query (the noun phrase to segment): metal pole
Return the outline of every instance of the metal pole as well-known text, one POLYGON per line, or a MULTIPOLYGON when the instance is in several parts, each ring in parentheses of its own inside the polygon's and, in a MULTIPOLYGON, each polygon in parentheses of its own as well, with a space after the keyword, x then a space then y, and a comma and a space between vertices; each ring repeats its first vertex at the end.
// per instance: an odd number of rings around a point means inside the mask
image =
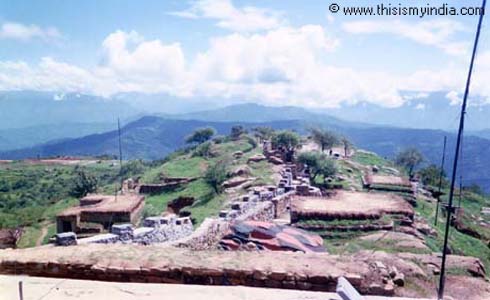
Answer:
POLYGON ((23 283, 24 282, 20 281, 18 283, 19 299, 22 300, 24 299, 23 294, 23 283))
POLYGON ((442 183, 444 170, 445 159, 446 149, 447 140, 447 136, 444 136, 443 151, 442 160, 440 170, 440 174, 438 191, 437 198, 436 208, 435 217, 435 221, 434 225, 437 226, 438 222, 438 218, 439 206, 441 200, 440 199, 442 187, 442 183))
POLYGON ((461 208, 461 202, 462 198, 463 186, 462 181, 463 179, 461 175, 460 178, 459 192, 458 207, 459 208, 461 208))
POLYGON ((123 162, 122 153, 121 136, 121 129, 120 124, 120 120, 118 117, 118 134, 119 152, 120 170, 119 169, 120 184, 120 188, 122 193, 123 186, 122 169, 122 160, 123 162))
POLYGON ((458 161, 460 150, 459 152, 463 130, 467 104, 467 100, 470 88, 471 79, 479 38, 486 5, 486 0, 482 0, 482 8, 478 24, 468 73, 464 95, 461 111, 459 127, 457 138, 454 161, 453 162, 453 167, 451 179, 451 186, 450 190, 446 224, 445 229, 444 242, 442 252, 441 272, 439 284, 438 299, 442 300, 444 295, 445 275, 445 268, 447 252, 447 248, 450 225, 452 210, 452 203, 454 195, 454 190, 455 186, 458 161))

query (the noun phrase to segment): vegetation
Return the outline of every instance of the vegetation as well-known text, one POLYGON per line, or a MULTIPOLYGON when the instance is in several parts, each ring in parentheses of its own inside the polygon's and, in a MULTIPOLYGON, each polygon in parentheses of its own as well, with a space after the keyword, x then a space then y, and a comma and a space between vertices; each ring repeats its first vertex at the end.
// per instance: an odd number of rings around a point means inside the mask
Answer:
POLYGON ((344 156, 347 157, 352 146, 353 146, 351 142, 347 137, 343 136, 340 139, 340 143, 342 144, 344 151, 344 156))
POLYGON ((219 161, 214 164, 208 167, 208 168, 204 176, 205 182, 209 184, 214 190, 218 195, 221 191, 221 186, 223 182, 227 179, 227 173, 226 163, 223 161, 219 161))
POLYGON ((193 156, 197 156, 201 157, 206 158, 210 157, 212 154, 212 145, 213 145, 211 141, 208 141, 201 144, 197 147, 193 153, 193 156))
POLYGON ((240 135, 245 134, 248 132, 243 128, 244 127, 240 125, 236 125, 231 128, 230 138, 233 140, 237 140, 242 136, 240 135))
POLYGON ((325 178, 335 175, 336 171, 336 167, 334 162, 325 155, 326 154, 315 152, 306 152, 299 154, 297 161, 308 166, 310 171, 310 178, 314 181, 317 176, 321 175, 325 178))
POLYGON ((95 192, 97 190, 98 184, 97 178, 93 175, 89 174, 84 170, 82 169, 78 169, 77 172, 77 176, 74 181, 74 185, 71 191, 71 195, 75 197, 80 198, 86 196, 87 194, 95 192))
POLYGON ((208 127, 204 127, 206 128, 199 128, 197 129, 190 135, 185 139, 186 143, 193 144, 193 143, 197 144, 201 144, 209 140, 215 135, 216 131, 214 128, 208 127))
POLYGON ((409 176, 412 177, 413 175, 414 170, 419 164, 423 162, 424 159, 423 156, 418 149, 414 148, 407 148, 407 149, 400 151, 397 155, 395 159, 395 163, 400 166, 404 168, 408 171, 409 176))
POLYGON ((312 138, 315 143, 317 143, 321 149, 322 152, 327 149, 331 149, 334 145, 339 143, 339 139, 338 137, 334 132, 327 130, 319 128, 312 128, 309 130, 312 138))
POLYGON ((448 184, 448 182, 446 178, 446 174, 444 170, 441 170, 441 168, 433 164, 429 165, 429 166, 422 169, 418 171, 419 176, 422 183, 427 186, 432 186, 434 187, 439 186, 440 181, 442 185, 442 187, 446 187, 448 184))
POLYGON ((260 142, 271 139, 274 134, 274 129, 273 129, 270 127, 262 126, 260 126, 253 129, 254 135, 259 141, 260 142))

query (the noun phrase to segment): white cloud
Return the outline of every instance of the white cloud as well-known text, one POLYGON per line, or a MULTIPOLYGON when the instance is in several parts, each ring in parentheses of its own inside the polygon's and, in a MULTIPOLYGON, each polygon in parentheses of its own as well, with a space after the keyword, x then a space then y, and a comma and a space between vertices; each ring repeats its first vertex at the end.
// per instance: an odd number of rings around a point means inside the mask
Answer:
POLYGON ((416 22, 416 23, 397 20, 381 21, 370 21, 357 21, 345 22, 341 25, 346 32, 354 34, 391 34, 406 38, 420 44, 436 47, 451 55, 463 55, 467 53, 470 45, 466 42, 456 41, 453 38, 456 33, 468 30, 459 22, 451 20, 433 20, 416 22))
POLYGON ((462 99, 458 96, 458 92, 454 91, 450 91, 450 92, 446 94, 446 98, 450 100, 450 105, 461 105, 462 101, 462 99))
MULTIPOLYGON (((167 93, 175 96, 210 97, 221 99, 253 100, 261 103, 275 105, 298 105, 308 107, 330 107, 361 102, 367 102, 394 108, 410 100, 427 98, 429 92, 452 91, 446 97, 454 103, 464 87, 466 76, 465 70, 453 66, 438 70, 427 69, 404 75, 385 71, 374 72, 369 70, 361 71, 353 67, 336 66, 329 63, 340 43, 336 38, 329 36, 323 27, 315 25, 307 25, 298 28, 284 27, 260 33, 235 33, 212 39, 209 48, 199 53, 193 59, 186 59, 179 43, 166 43, 160 40, 147 40, 136 32, 117 31, 107 36, 101 44, 103 57, 99 65, 89 69, 59 61, 50 57, 42 58, 38 64, 28 64, 22 61, 0 61, 0 90, 35 90, 54 91, 58 93, 77 92, 107 96, 122 92, 167 93)), ((480 63, 476 69, 471 93, 490 100, 490 91, 486 78, 490 78, 490 65, 485 65, 490 55, 484 52, 479 58, 480 63)))
POLYGON ((416 105, 415 108, 417 110, 425 110, 426 106, 425 104, 421 103, 420 103, 416 105))
POLYGON ((184 11, 169 13, 173 15, 186 18, 204 18, 217 20, 217 26, 227 29, 240 32, 252 32, 262 30, 267 30, 277 28, 285 23, 280 13, 273 11, 250 6, 241 7, 239 8, 234 6, 231 0, 199 0, 192 3, 191 7, 184 11))
POLYGON ((19 23, 10 22, 6 22, 1 25, 0 30, 0 39, 13 39, 17 40, 26 41, 36 38, 44 40, 48 40, 61 38, 60 32, 54 27, 50 27, 42 28, 36 25, 27 25, 19 23))

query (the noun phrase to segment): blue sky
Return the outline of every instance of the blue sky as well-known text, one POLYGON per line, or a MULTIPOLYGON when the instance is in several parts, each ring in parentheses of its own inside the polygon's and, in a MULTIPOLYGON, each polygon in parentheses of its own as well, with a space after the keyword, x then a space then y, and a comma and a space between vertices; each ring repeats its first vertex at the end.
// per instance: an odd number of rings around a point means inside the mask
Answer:
MULTIPOLYGON (((168 1, 128 1, 116 0, 94 1, 24 1, 2 0, 0 4, 0 90, 44 90, 64 92, 80 92, 108 97, 123 92, 161 93, 186 99, 197 98, 243 99, 276 105, 280 104, 303 105, 311 107, 331 107, 364 101, 385 106, 398 106, 409 100, 404 94, 411 90, 411 97, 423 98, 427 93, 439 91, 447 92, 448 102, 457 103, 462 91, 477 16, 437 16, 420 18, 413 16, 382 16, 356 17, 330 13, 328 9, 333 1, 240 1, 222 0, 168 1)), ((484 78, 490 78, 490 34, 487 18, 482 36, 479 63, 476 70, 474 91, 485 103, 490 102, 490 86, 484 78)), ((343 6, 367 6, 390 2, 359 0, 353 1, 337 0, 343 6)), ((446 2, 478 7, 481 1, 466 0, 462 1, 431 1, 431 5, 438 6, 446 2)), ((392 1, 394 5, 426 6, 428 1, 392 1)))

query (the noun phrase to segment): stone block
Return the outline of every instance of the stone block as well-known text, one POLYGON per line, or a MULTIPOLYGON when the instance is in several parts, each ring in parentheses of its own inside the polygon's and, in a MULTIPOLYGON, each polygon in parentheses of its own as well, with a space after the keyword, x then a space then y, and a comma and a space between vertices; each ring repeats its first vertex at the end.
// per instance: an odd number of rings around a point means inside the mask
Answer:
POLYGON ((65 246, 76 245, 77 243, 77 238, 75 233, 73 232, 66 232, 64 233, 60 233, 55 235, 55 242, 57 246, 65 246))

